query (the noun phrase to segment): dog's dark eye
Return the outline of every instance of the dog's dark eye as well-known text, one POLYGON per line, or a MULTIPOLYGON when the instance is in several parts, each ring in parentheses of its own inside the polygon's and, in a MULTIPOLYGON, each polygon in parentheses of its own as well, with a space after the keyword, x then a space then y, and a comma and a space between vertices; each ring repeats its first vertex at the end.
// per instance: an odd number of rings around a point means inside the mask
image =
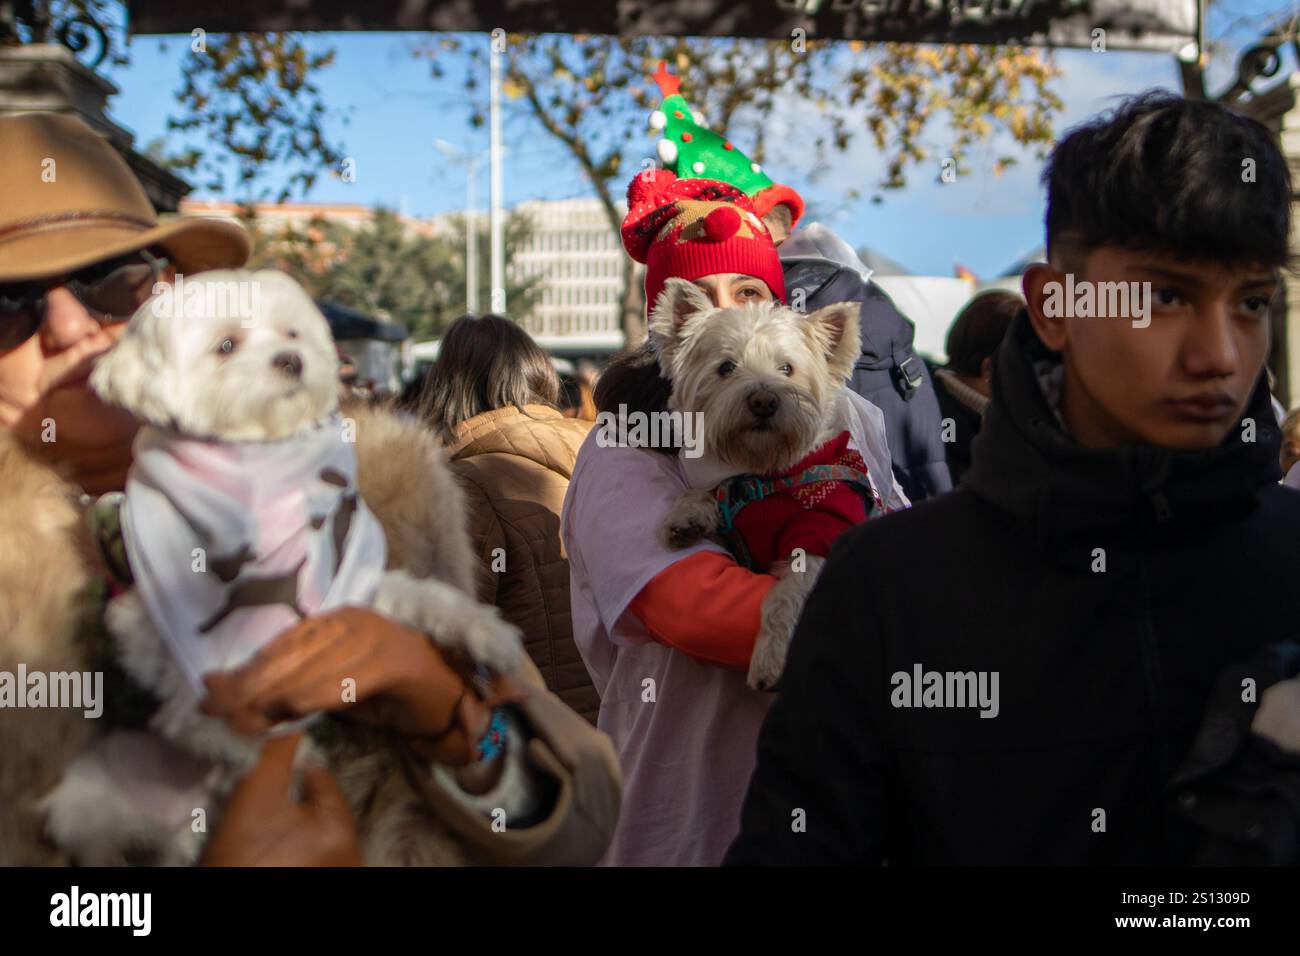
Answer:
POLYGON ((718 368, 718 375, 725 378, 734 372, 736 366, 734 362, 728 360, 721 363, 718 368))
POLYGON ((787 363, 782 365, 778 367, 778 371, 787 376, 792 375, 793 369, 791 365, 787 363))
POLYGON ((292 339, 296 339, 299 337, 299 333, 295 330, 288 330, 286 334, 288 338, 292 339))
POLYGON ((237 343, 233 337, 227 337, 220 342, 218 346, 217 351, 222 354, 230 354, 236 349, 237 343))

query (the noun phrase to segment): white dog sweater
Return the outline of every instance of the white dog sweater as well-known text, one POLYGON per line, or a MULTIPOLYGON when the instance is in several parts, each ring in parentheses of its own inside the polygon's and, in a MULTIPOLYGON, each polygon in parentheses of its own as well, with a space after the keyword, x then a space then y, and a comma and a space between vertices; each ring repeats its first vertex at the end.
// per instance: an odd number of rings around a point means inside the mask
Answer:
POLYGON ((356 453, 336 415, 308 432, 274 442, 227 442, 190 439, 147 425, 137 435, 122 513, 122 531, 135 584, 156 628, 200 695, 204 673, 237 667, 301 618, 346 604, 369 604, 385 568, 386 546, 382 528, 356 492, 356 453))

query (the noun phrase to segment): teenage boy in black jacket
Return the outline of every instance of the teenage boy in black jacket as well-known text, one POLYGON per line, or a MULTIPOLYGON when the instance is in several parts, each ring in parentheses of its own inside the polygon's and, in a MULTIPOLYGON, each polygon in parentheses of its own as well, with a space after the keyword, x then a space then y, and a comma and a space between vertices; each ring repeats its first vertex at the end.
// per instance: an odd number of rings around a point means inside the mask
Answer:
POLYGON ((1147 93, 1060 141, 1046 170, 1048 264, 1032 267, 1023 280, 1028 309, 1017 318, 997 356, 992 399, 965 483, 953 493, 863 525, 841 538, 804 610, 776 699, 760 736, 758 760, 729 862, 741 864, 1148 864, 1185 862, 1195 837, 1170 811, 1169 780, 1194 741, 1215 676, 1265 644, 1295 636, 1294 594, 1300 575, 1300 495, 1277 485, 1279 437, 1261 370, 1269 349, 1269 306, 1288 256, 1291 189, 1286 163, 1265 127, 1212 104, 1147 93))

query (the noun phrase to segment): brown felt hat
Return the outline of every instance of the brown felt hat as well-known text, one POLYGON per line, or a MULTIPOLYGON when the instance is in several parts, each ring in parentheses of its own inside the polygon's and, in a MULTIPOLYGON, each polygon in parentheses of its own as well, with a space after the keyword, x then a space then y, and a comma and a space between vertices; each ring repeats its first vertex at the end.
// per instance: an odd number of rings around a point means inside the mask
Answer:
POLYGON ((53 277, 154 245, 162 246, 179 272, 192 273, 205 269, 238 267, 246 262, 252 248, 249 235, 240 225, 216 219, 188 218, 160 225, 145 191, 117 150, 78 118, 58 113, 32 112, 0 116, 0 282, 35 280, 53 277))

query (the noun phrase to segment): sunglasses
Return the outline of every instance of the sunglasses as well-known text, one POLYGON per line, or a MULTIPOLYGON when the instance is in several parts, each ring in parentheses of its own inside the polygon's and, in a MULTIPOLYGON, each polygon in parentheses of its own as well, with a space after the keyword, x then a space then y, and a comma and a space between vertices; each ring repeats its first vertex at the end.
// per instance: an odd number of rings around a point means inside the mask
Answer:
POLYGON ((48 294, 53 288, 65 287, 101 325, 125 321, 152 295, 153 287, 169 264, 167 258, 148 250, 140 250, 124 256, 92 265, 65 276, 31 282, 0 284, 0 351, 13 349, 29 340, 39 329, 45 318, 48 294))

